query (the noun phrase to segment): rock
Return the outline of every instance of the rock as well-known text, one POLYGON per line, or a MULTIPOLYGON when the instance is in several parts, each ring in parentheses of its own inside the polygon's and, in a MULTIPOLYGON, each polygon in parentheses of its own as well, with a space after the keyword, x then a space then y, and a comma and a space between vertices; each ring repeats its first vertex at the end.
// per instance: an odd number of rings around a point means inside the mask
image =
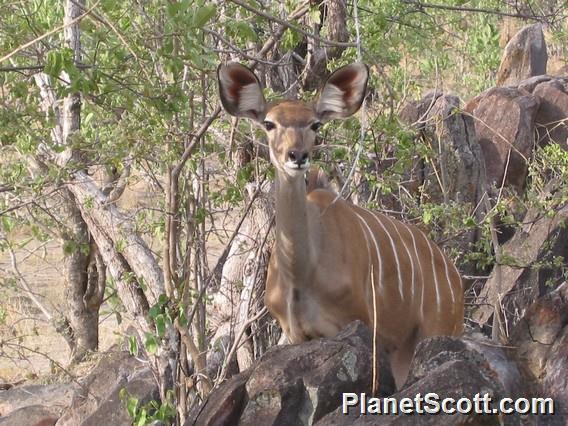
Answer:
POLYGON ((80 381, 82 388, 78 388, 75 394, 71 405, 57 422, 57 426, 98 425, 102 424, 117 425, 131 425, 133 419, 130 418, 125 406, 119 397, 120 390, 124 388, 129 394, 138 399, 140 406, 152 400, 159 400, 159 392, 153 376, 148 366, 125 352, 114 352, 108 356, 104 356, 90 373, 80 381))
POLYGON ((403 109, 401 116, 402 120, 420 130, 429 142, 435 155, 435 171, 430 163, 416 165, 415 169, 420 167, 421 172, 414 175, 422 180, 413 185, 417 188, 423 186, 430 200, 434 202, 441 202, 455 200, 461 203, 471 203, 476 206, 481 192, 480 184, 481 176, 485 173, 481 150, 475 136, 474 122, 469 115, 460 113, 460 101, 458 97, 451 95, 443 95, 439 93, 428 93, 421 101, 408 103, 403 109))
POLYGON ((0 419, 0 426, 51 426, 55 425, 58 418, 60 410, 57 408, 40 405, 32 405, 17 409, 6 416, 2 416, 0 419))
MULTIPOLYGON (((436 393, 439 398, 453 398, 457 400, 464 397, 472 399, 479 393, 481 398, 486 393, 494 400, 507 396, 519 395, 522 387, 522 378, 515 364, 509 360, 504 352, 482 338, 460 338, 439 336, 421 341, 417 347, 411 367, 410 375, 402 390, 391 396, 399 401, 403 398, 415 399, 418 394, 424 396, 429 393, 436 393)), ((341 412, 341 407, 318 422, 318 426, 377 425, 408 425, 412 424, 429 425, 456 425, 468 424, 487 425, 500 424, 496 417, 458 414, 453 415, 437 414, 423 414, 419 417, 382 415, 358 415, 359 408, 355 409, 346 416, 341 412)), ((506 424, 516 424, 510 416, 506 424)))
MULTIPOLYGON (((532 209, 528 211, 522 221, 523 225, 508 242, 501 247, 502 255, 510 259, 515 259, 516 265, 501 265, 500 276, 498 270, 494 269, 478 296, 476 302, 479 306, 472 314, 472 320, 483 326, 490 320, 493 314, 493 308, 501 293, 501 303, 505 311, 522 316, 527 308, 541 295, 550 289, 549 282, 561 283, 562 275, 561 269, 553 266, 542 266, 556 258, 561 257, 568 260, 568 206, 559 207, 554 216, 544 215, 537 209, 532 209), (532 269, 532 265, 540 266, 532 269)), ((509 326, 515 325, 515 319, 513 315, 507 318, 509 326)), ((544 200, 554 195, 553 190, 542 196, 544 200)))
MULTIPOLYGON (((554 344, 548 353, 546 365, 544 370, 545 374, 541 381, 541 391, 543 395, 548 396, 554 399, 557 411, 564 414, 565 425, 568 421, 568 351, 568 325, 565 324, 564 327, 555 340, 554 344)), ((564 303, 564 310, 567 311, 567 303, 564 303)), ((566 283, 563 285, 566 287, 566 283)))
POLYGON ((556 78, 541 83, 537 85, 532 93, 536 97, 540 100, 540 105, 535 119, 538 135, 538 141, 539 145, 555 142, 568 151, 568 79, 564 78, 556 78))
POLYGON ((246 383, 249 378, 252 371, 250 370, 234 376, 229 380, 222 384, 210 394, 203 405, 197 407, 188 415, 188 419, 185 424, 187 426, 229 425, 237 425, 242 411, 246 397, 246 383))
MULTIPOLYGON (((414 183, 406 186, 409 192, 416 194, 421 190, 431 203, 448 203, 452 200, 462 204, 469 204, 471 210, 481 213, 482 209, 476 209, 482 193, 482 185, 485 175, 485 164, 480 146, 475 135, 475 126, 471 115, 462 113, 460 109, 460 101, 458 97, 439 93, 427 93, 421 101, 408 103, 402 110, 401 119, 419 129, 434 153, 432 161, 425 161, 421 159, 415 163, 411 171, 401 180, 414 183)), ((476 241, 477 233, 474 229, 461 234, 447 243, 447 247, 456 248, 458 253, 469 253, 471 244, 476 241)), ((460 259, 458 262, 463 273, 470 274, 474 272, 474 266, 465 264, 460 259)))
MULTIPOLYGON (((258 425, 261 418, 261 424, 288 425, 304 425, 311 424, 336 408, 341 403, 342 393, 359 389, 363 392, 371 393, 372 377, 372 342, 370 330, 360 322, 354 322, 345 328, 339 335, 332 339, 317 339, 298 345, 285 345, 272 347, 264 355, 245 375, 241 374, 233 377, 211 394, 203 408, 195 411, 186 424, 206 425, 223 424, 258 425), (222 423, 222 419, 231 419, 230 423, 222 423), (239 422, 233 421, 238 417, 239 422)), ((394 389, 394 383, 385 355, 380 351, 379 394, 384 395, 391 393, 394 389)))
POLYGON ((520 82, 517 86, 519 90, 528 92, 532 94, 535 88, 540 84, 544 82, 547 82, 553 79, 554 77, 547 75, 541 75, 537 76, 531 77, 520 82))
POLYGON ((399 116, 401 121, 418 129, 423 129, 425 122, 426 115, 429 112, 433 105, 439 97, 443 96, 443 92, 431 91, 425 94, 419 101, 411 101, 404 105, 399 116))
POLYGON ((539 100, 539 106, 537 114, 535 118, 536 128, 538 135, 538 144, 541 145, 547 144, 552 142, 557 143, 565 149, 568 149, 568 78, 564 77, 556 77, 548 75, 540 75, 521 81, 518 85, 518 90, 530 92, 539 100))
POLYGON ((460 112, 460 101, 458 97, 450 95, 444 95, 437 98, 430 109, 426 114, 424 130, 432 143, 432 148, 436 155, 438 171, 438 179, 435 178, 435 174, 430 165, 425 165, 425 176, 429 177, 425 189, 433 202, 446 202, 452 200, 462 203, 469 203, 474 207, 478 202, 481 190, 480 185, 481 177, 484 172, 484 166, 480 147, 475 137, 475 130, 473 121, 471 117, 460 112))
POLYGON ((497 74, 497 86, 506 86, 515 85, 526 78, 539 75, 546 74, 546 68, 548 56, 543 32, 541 24, 533 24, 522 28, 509 42, 505 48, 497 74))
POLYGON ((535 131, 535 119, 539 106, 539 99, 525 91, 514 88, 496 87, 486 91, 467 104, 466 109, 472 114, 475 120, 475 130, 485 161, 488 183, 501 187, 501 185, 512 186, 518 189, 523 189, 528 169, 527 160, 531 158, 535 143, 534 135, 535 131))
POLYGON ((515 354, 518 363, 528 377, 528 381, 534 384, 539 394, 544 397, 550 397, 554 399, 557 412, 568 414, 568 348, 568 283, 565 282, 554 291, 540 298, 528 308, 525 314, 512 331, 510 341, 512 345, 516 347, 515 354))
POLYGON ((41 406, 52 407, 52 412, 57 412, 61 413, 66 407, 70 405, 74 391, 74 386, 71 384, 53 384, 49 385, 31 385, 14 387, 6 391, 0 392, 0 416, 4 417, 12 412, 25 407, 32 406, 41 406))

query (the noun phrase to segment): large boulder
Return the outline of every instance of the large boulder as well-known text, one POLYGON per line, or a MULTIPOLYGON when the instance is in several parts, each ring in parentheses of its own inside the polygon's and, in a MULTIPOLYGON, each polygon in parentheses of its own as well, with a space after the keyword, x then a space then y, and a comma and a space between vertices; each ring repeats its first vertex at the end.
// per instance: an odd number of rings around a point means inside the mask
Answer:
POLYGON ((433 202, 447 202, 451 200, 476 206, 481 192, 480 183, 484 170, 484 166, 480 147, 476 138, 473 119, 460 111, 460 100, 457 96, 449 95, 442 95, 437 98, 425 115, 423 131, 427 135, 434 153, 434 166, 430 163, 425 164, 424 175, 430 177, 425 184, 425 190, 433 202), (436 174, 434 167, 438 169, 436 174))
POLYGON ((460 107, 460 99, 453 95, 446 95, 435 92, 429 92, 421 100, 407 103, 401 113, 401 119, 421 132, 433 151, 433 157, 431 162, 421 162, 416 164, 408 177, 413 183, 410 191, 422 187, 429 200, 436 202, 447 202, 451 200, 477 205, 481 191, 480 182, 485 173, 485 167, 482 157, 481 149, 475 135, 474 122, 470 114, 462 114, 460 107))
POLYGON ((540 100, 540 106, 535 120, 538 134, 538 141, 540 145, 553 142, 557 143, 568 151, 568 78, 557 78, 552 78, 537 85, 533 91, 532 94, 540 100))
POLYGON ((48 385, 30 385, 18 386, 5 391, 0 392, 0 416, 4 417, 15 411, 26 407, 35 406, 35 407, 46 406, 51 407, 51 413, 59 411, 60 414, 71 402, 73 395, 75 386, 72 384, 52 384, 48 385))
MULTIPOLYGON (((474 401, 478 393, 478 399, 485 398, 485 393, 493 402, 505 396, 514 397, 522 395, 522 377, 515 364, 508 359, 504 351, 481 337, 473 338, 458 338, 441 336, 423 340, 416 349, 408 379, 402 389, 390 397, 400 401, 405 397, 415 401, 418 394, 424 397, 428 394, 435 393, 439 402, 444 398, 452 398, 456 401, 462 398, 468 398, 474 401)), ((359 406, 351 408, 346 416, 341 407, 319 421, 318 426, 377 425, 408 425, 415 424, 436 426, 441 425, 455 426, 465 424, 488 425, 500 424, 496 416, 480 416, 476 414, 446 414, 442 412, 435 414, 428 414, 423 406, 424 413, 419 416, 404 415, 376 414, 361 415, 359 406)), ((510 417, 503 424, 518 424, 519 419, 510 417)))
POLYGON ((564 282, 558 288, 542 297, 529 307, 523 317, 513 329, 511 333, 510 343, 516 348, 515 355, 517 361, 530 381, 534 384, 538 393, 553 398, 555 402, 557 412, 568 414, 568 283, 564 282))
POLYGON ((550 143, 556 143, 568 150, 568 77, 545 75, 541 75, 524 80, 518 84, 518 89, 529 92, 539 100, 539 106, 535 121, 538 138, 537 145, 544 145, 550 143))
POLYGON ((524 90, 510 87, 494 87, 482 93, 467 104, 466 110, 473 115, 475 122, 475 132, 483 153, 485 163, 488 182, 498 187, 505 185, 519 189, 523 189, 528 169, 528 161, 532 156, 535 144, 535 120, 540 104, 539 99, 524 90))
MULTIPOLYGON (((247 372, 233 377, 223 384, 209 396, 204 406, 197 409, 189 416, 186 425, 205 425, 228 424, 251 425, 267 424, 282 425, 305 425, 312 424, 340 405, 343 392, 351 392, 355 389, 370 393, 372 385, 372 336, 368 328, 358 321, 350 325, 333 339, 317 339, 298 345, 285 345, 273 347, 247 372)), ((380 351, 379 393, 385 395, 393 392, 394 384, 385 356, 380 351)))
POLYGON ((6 416, 0 417, 0 426, 54 426, 60 414, 60 410, 56 407, 53 407, 41 405, 32 405, 17 409, 6 416))
MULTIPOLYGON (((435 203, 444 203, 457 202, 463 205, 468 205, 471 212, 476 212, 477 218, 481 220, 482 209, 477 208, 483 193, 482 187, 486 173, 482 151, 475 133, 475 125, 471 114, 461 112, 460 98, 431 91, 420 100, 406 104, 401 114, 401 120, 420 131, 422 138, 431 146, 432 156, 428 161, 418 157, 413 167, 402 179, 410 193, 421 194, 422 198, 435 203)), ((455 248, 458 253, 468 253, 477 236, 477 231, 473 229, 460 233, 445 244, 448 248, 455 248)), ((474 265, 464 263, 462 259, 458 259, 461 271, 466 274, 472 274, 475 270, 474 265)))
POLYGON ((529 77, 546 74, 547 61, 548 57, 545 40, 541 24, 533 24, 522 28, 509 42, 505 48, 497 74, 497 86, 504 86, 516 85, 521 81, 529 77))
POLYGON ((141 405, 153 400, 159 400, 159 391, 153 375, 147 364, 123 351, 117 351, 103 356, 95 368, 85 377, 80 380, 80 386, 76 390, 71 405, 57 422, 57 426, 92 426, 104 424, 122 426, 130 426, 133 420, 129 415, 125 405, 120 396, 121 389, 125 389, 128 394, 137 399, 141 405))

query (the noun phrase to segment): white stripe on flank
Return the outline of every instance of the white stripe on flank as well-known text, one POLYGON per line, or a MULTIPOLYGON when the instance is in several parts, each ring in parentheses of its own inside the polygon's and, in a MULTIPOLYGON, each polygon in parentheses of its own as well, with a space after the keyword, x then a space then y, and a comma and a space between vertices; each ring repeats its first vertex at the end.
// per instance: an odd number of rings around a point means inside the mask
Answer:
POLYGON ((410 261, 412 276, 411 285, 411 302, 414 302, 415 280, 415 269, 413 260, 411 254, 405 241, 402 237, 396 225, 396 224, 395 220, 385 215, 384 217, 388 219, 395 229, 395 230, 407 253, 409 261, 410 261))
POLYGON ((455 297, 454 290, 452 285, 452 281, 450 280, 447 260, 441 249, 436 245, 435 247, 436 247, 441 256, 444 261, 446 279, 451 293, 452 301, 452 307, 455 302, 455 297))
POLYGON ((402 277, 397 250, 393 239, 390 234, 386 228, 379 219, 377 215, 370 211, 368 211, 375 219, 377 223, 381 226, 387 235, 390 241, 392 249, 394 254, 398 277, 398 289, 400 294, 401 300, 404 300, 404 297, 402 289, 403 286, 402 281, 402 277))
POLYGON ((413 245, 414 251, 420 272, 421 283, 421 287, 420 306, 421 319, 424 319, 424 286, 425 288, 424 281, 423 270, 421 265, 420 256, 419 256, 414 235, 410 227, 406 223, 401 222, 408 232, 411 237, 413 245))
MULTIPOLYGON (((373 276, 372 275, 374 274, 373 269, 373 259, 371 253, 369 242, 366 231, 360 223, 360 220, 359 222, 360 228, 364 236, 368 254, 369 264, 369 271, 370 279, 373 280, 373 276)), ((373 298, 375 297, 374 290, 372 288, 373 292, 372 296, 373 298)), ((354 213, 358 216, 356 212, 354 213)))
MULTIPOLYGON (((376 251, 376 256, 378 260, 378 267, 380 272, 379 283, 379 289, 382 293, 383 286, 384 270, 382 266, 382 261, 378 244, 374 235, 372 231, 363 217, 357 212, 355 208, 352 211, 354 212, 367 229, 373 241, 376 251)), ((373 260, 370 255, 370 260, 372 265, 373 260)), ((370 250, 369 253, 370 254, 370 250)))
POLYGON ((429 240, 424 233, 420 230, 419 229, 419 233, 422 235, 426 242, 428 246, 431 258, 431 264, 434 278, 434 282, 436 297, 437 309, 438 313, 441 313, 441 304, 439 291, 438 284, 438 277, 435 266, 434 255, 431 244, 429 240))

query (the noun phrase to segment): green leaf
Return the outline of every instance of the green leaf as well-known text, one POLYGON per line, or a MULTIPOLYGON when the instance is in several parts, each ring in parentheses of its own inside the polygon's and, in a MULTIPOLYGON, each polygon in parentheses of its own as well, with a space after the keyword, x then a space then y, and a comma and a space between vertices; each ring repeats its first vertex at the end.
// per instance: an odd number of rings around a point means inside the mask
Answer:
POLYGON ((83 126, 84 125, 88 125, 90 123, 94 116, 93 112, 89 112, 82 121, 83 126))
POLYGON ((257 39, 257 35, 253 29, 250 24, 244 21, 237 21, 235 24, 234 29, 237 35, 241 37, 247 41, 256 41, 257 39))
POLYGON ((52 77, 57 78, 60 74, 63 68, 63 56, 61 52, 56 50, 52 50, 47 53, 46 57, 46 61, 44 67, 44 72, 52 77))
POLYGON ((180 308, 178 316, 179 320, 179 325, 184 328, 186 328, 188 325, 188 319, 183 308, 180 308))
POLYGON ((16 222, 11 218, 7 216, 3 216, 1 217, 0 218, 0 222, 5 232, 7 233, 11 232, 14 228, 16 224, 16 222))
POLYGON ((200 7, 199 7, 193 18, 193 26, 197 28, 201 28, 215 15, 216 11, 216 5, 205 5, 200 7))
POLYGON ((148 314, 151 319, 155 320, 155 319, 161 312, 161 307, 157 304, 156 304, 149 309, 149 313, 148 314))
POLYGON ((148 420, 147 416, 148 414, 146 410, 145 410, 143 411, 142 411, 138 420, 136 424, 138 426, 144 426, 146 425, 148 420))
POLYGON ((425 224, 429 224, 431 222, 432 218, 432 212, 429 210, 425 210, 423 213, 423 217, 422 219, 425 224))
POLYGON ((146 332, 146 336, 144 345, 146 350, 149 354, 153 354, 157 353, 159 345, 156 336, 146 332))
POLYGON ((160 314, 155 318, 155 322, 157 333, 159 337, 163 337, 165 335, 166 327, 166 317, 164 314, 160 314))
POLYGON ((157 303, 159 306, 163 306, 168 303, 169 299, 167 296, 167 295, 162 293, 162 294, 159 295, 157 303))
POLYGON ((129 336, 128 339, 128 343, 129 353, 133 356, 139 355, 138 354, 138 344, 137 340, 135 336, 129 336))

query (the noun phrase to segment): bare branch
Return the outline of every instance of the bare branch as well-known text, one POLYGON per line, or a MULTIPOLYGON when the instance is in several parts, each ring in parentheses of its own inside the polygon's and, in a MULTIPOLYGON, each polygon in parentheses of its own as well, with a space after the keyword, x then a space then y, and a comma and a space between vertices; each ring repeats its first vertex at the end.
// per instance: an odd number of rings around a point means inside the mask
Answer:
POLYGON ((309 38, 316 40, 321 43, 326 45, 340 47, 357 47, 356 43, 340 42, 330 40, 322 38, 316 34, 308 32, 297 26, 285 20, 257 9, 239 0, 231 0, 232 3, 236 4, 249 11, 257 15, 277 23, 286 28, 291 29, 309 38))
POLYGON ((424 3, 416 0, 403 0, 404 3, 415 6, 420 9, 434 9, 478 13, 490 14, 515 18, 539 21, 546 21, 547 18, 552 18, 556 16, 556 13, 546 14, 539 16, 534 14, 530 15, 519 13, 515 13, 503 12, 498 10, 492 9, 477 8, 461 6, 452 6, 448 5, 424 3))

